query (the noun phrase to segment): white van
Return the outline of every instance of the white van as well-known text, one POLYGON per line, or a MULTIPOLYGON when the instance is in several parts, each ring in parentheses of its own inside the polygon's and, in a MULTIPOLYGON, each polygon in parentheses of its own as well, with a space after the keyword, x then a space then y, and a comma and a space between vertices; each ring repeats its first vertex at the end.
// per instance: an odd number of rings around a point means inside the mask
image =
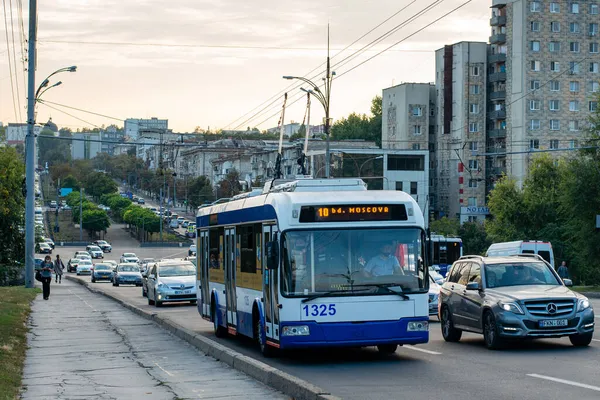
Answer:
POLYGON ((493 243, 486 252, 486 256, 504 256, 518 254, 538 254, 554 268, 555 267, 553 250, 550 242, 538 241, 515 241, 511 242, 493 243))

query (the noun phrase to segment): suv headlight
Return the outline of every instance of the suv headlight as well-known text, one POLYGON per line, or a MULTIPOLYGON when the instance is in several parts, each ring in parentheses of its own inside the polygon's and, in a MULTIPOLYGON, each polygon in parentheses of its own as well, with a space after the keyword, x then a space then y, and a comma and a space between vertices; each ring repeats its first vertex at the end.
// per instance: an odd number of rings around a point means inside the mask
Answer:
POLYGON ((511 312, 517 314, 524 314, 523 310, 521 308, 518 303, 512 302, 499 302, 498 304, 504 311, 511 312))
POLYGON ((589 300, 586 298, 582 298, 584 299, 580 299, 579 298, 577 312, 582 311, 590 307, 591 306, 589 300))

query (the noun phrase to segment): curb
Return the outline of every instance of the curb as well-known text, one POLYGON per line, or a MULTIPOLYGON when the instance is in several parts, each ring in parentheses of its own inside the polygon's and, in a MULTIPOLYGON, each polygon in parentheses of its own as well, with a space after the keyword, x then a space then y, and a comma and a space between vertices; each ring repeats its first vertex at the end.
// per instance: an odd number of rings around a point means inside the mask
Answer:
POLYGON ((258 381, 291 397, 295 400, 341 400, 341 398, 332 395, 328 392, 306 381, 289 374, 253 358, 242 354, 202 335, 193 332, 166 318, 161 317, 156 314, 149 313, 110 294, 90 287, 89 283, 65 274, 65 279, 81 284, 93 293, 100 294, 113 300, 142 317, 155 322, 160 326, 198 349, 202 352, 226 364, 258 381))

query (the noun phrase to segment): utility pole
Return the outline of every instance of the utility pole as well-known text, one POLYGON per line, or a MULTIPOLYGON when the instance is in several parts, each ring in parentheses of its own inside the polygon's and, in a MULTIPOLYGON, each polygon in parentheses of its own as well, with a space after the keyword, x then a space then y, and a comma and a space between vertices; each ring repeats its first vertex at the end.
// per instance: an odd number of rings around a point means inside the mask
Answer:
POLYGON ((37 13, 37 0, 30 0, 29 5, 29 16, 28 83, 27 131, 26 142, 26 204, 25 219, 26 223, 25 242, 25 287, 30 288, 35 287, 34 276, 34 270, 35 264, 34 260, 35 246, 34 212, 35 200, 35 138, 34 134, 35 114, 35 83, 36 49, 37 13))
POLYGON ((82 219, 82 212, 83 196, 84 188, 82 187, 80 191, 80 241, 83 241, 83 236, 82 219))
POLYGON ((162 207, 163 201, 163 191, 164 190, 160 189, 160 201, 159 203, 160 219, 159 223, 160 227, 160 242, 164 241, 163 240, 163 205, 162 207))
POLYGON ((174 210, 176 207, 176 194, 177 178, 176 173, 173 173, 173 204, 174 210))
POLYGON ((330 96, 332 79, 330 68, 330 57, 329 53, 330 45, 330 40, 329 25, 328 23, 327 54, 327 67, 325 83, 325 94, 326 98, 325 105, 325 119, 326 151, 326 168, 325 172, 326 178, 330 178, 330 164, 331 160, 330 153, 330 136, 329 132, 330 124, 330 96))

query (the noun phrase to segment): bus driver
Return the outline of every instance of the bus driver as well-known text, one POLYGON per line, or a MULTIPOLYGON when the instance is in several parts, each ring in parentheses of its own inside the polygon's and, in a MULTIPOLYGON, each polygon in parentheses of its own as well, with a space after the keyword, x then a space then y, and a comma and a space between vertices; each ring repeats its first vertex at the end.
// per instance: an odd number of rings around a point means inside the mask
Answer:
POLYGON ((393 254, 393 245, 390 241, 382 245, 380 249, 380 253, 374 257, 369 261, 364 269, 365 275, 368 277, 374 277, 398 274, 405 275, 401 268, 398 259, 393 254))

